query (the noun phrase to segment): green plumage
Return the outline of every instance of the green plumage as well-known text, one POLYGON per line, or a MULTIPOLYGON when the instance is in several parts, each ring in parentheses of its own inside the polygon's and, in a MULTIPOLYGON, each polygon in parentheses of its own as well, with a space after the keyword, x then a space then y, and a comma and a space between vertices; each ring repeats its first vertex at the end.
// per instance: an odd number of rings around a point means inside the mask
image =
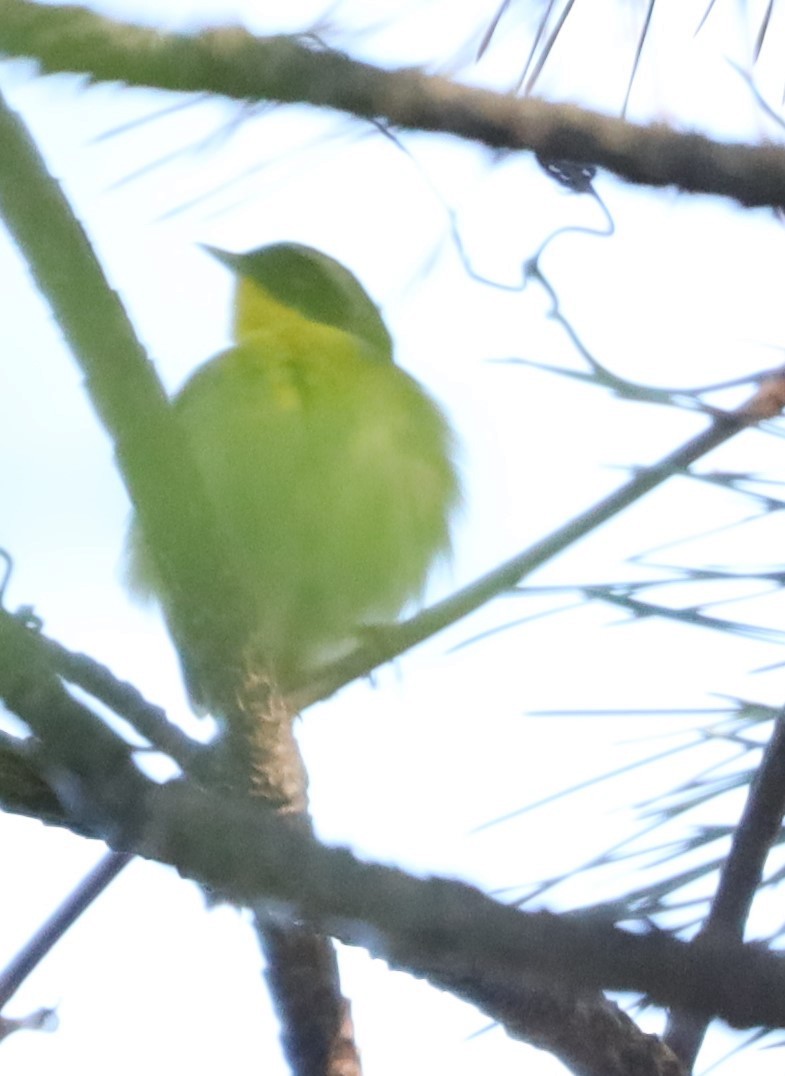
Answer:
MULTIPOLYGON (((441 411, 414 379, 393 364, 387 331, 376 308, 355 278, 331 258, 305 247, 281 243, 246 255, 217 255, 238 274, 236 345, 197 368, 173 401, 177 420, 182 423, 215 513, 222 550, 249 597, 253 619, 246 631, 276 679, 284 683, 349 646, 363 625, 395 617, 409 600, 419 596, 433 561, 449 550, 449 519, 459 499, 451 432, 441 411)), ((129 577, 135 591, 155 595, 167 606, 153 559, 138 525, 133 523, 129 543, 129 577)))

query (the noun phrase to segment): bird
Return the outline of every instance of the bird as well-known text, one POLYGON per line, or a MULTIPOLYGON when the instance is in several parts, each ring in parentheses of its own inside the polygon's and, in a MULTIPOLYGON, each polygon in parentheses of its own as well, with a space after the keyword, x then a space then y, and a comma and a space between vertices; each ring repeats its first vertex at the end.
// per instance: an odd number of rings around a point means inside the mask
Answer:
MULTIPOLYGON (((197 367, 172 399, 174 416, 184 432, 215 519, 221 553, 245 594, 248 621, 242 632, 277 684, 288 685, 355 645, 363 630, 394 618, 421 596, 431 567, 450 556, 452 520, 461 501, 454 434, 444 412, 419 382, 394 362, 393 342, 379 309, 352 272, 328 254, 297 242, 279 242, 239 254, 212 247, 204 248, 235 276, 231 346, 197 367)), ((140 521, 134 517, 128 530, 126 579, 138 597, 157 599, 166 612, 168 595, 140 521)))
MULTIPOLYGON (((192 455, 230 577, 242 590, 242 624, 232 637, 242 641, 238 678, 229 691, 211 692, 210 670, 189 668, 187 645, 180 658, 192 703, 226 724, 231 791, 237 788, 307 828, 307 775, 291 728, 294 714, 283 693, 353 645, 366 629, 397 616, 422 594, 431 567, 451 552, 451 522, 461 501, 455 436, 443 411, 420 384, 394 362, 392 339, 379 310, 355 276, 332 256, 305 245, 283 241, 241 254, 207 248, 234 276, 233 345, 196 368, 172 400, 173 416, 192 455)), ((329 940, 297 922, 282 921, 263 903, 253 908, 256 931, 267 966, 266 977, 281 1023, 284 1051, 296 1076, 359 1069, 348 1006, 342 995, 335 953, 329 940)), ((134 594, 158 600, 177 640, 176 595, 170 595, 139 517, 132 517, 128 533, 126 581, 134 594)))
MULTIPOLYGON (((332 256, 300 243, 280 242, 242 253, 206 248, 235 277, 231 346, 196 368, 172 400, 173 416, 193 457, 229 576, 242 590, 239 676, 231 692, 212 693, 209 670, 191 668, 186 647, 180 658, 192 703, 226 721, 232 763, 230 783, 307 827, 307 778, 292 730, 293 712, 281 697, 285 690, 354 644, 364 628, 395 617, 422 594, 431 567, 450 553, 452 520, 461 501, 454 434, 443 411, 420 384, 394 362, 393 341, 379 310, 358 279, 332 256)), ((353 1054, 351 1023, 341 993, 335 954, 328 940, 295 922, 279 922, 263 904, 253 909, 257 934, 267 965, 267 978, 281 1021, 283 1047, 295 1073, 332 1072, 331 1058, 353 1054)), ((176 637, 177 607, 139 518, 132 517, 127 542, 127 582, 135 595, 158 599, 176 637)))

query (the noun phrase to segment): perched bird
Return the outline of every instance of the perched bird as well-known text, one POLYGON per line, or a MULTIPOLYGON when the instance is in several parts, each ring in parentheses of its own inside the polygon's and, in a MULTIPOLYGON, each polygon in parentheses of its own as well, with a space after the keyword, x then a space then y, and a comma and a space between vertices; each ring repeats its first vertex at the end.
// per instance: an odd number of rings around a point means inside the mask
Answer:
MULTIPOLYGON (((460 498, 452 434, 443 413, 419 384, 394 364, 391 339, 377 308, 354 276, 331 257, 303 245, 282 242, 244 254, 210 251, 236 275, 234 345, 196 369, 172 402, 201 478, 230 575, 242 589, 244 622, 232 636, 241 640, 236 673, 228 691, 211 692, 211 670, 190 671, 188 653, 182 655, 192 700, 216 712, 236 749, 232 770, 251 795, 307 826, 307 778, 292 730, 293 716, 281 693, 314 667, 350 646, 363 626, 395 617, 423 588, 430 566, 450 548, 449 519, 460 498)), ((341 995, 336 959, 330 941, 296 922, 281 921, 263 904, 254 909, 257 932, 267 965, 266 976, 281 1020, 283 1047, 296 1076, 359 1071, 347 1002, 341 995)), ((129 580, 134 590, 157 597, 167 614, 176 612, 138 519, 129 533, 129 580)))
MULTIPOLYGON (((376 306, 353 274, 328 255, 296 243, 279 243, 240 255, 206 248, 235 274, 234 345, 197 368, 173 400, 175 414, 184 429, 215 516, 221 550, 247 597, 251 620, 244 632, 278 683, 286 684, 350 646, 363 626, 394 618, 410 600, 420 596, 430 566, 450 549, 450 518, 460 498, 454 459, 454 439, 443 413, 418 382, 394 364, 391 338, 376 306)), ((166 610, 167 596, 139 523, 133 521, 128 541, 130 586, 139 594, 155 595, 166 610)))

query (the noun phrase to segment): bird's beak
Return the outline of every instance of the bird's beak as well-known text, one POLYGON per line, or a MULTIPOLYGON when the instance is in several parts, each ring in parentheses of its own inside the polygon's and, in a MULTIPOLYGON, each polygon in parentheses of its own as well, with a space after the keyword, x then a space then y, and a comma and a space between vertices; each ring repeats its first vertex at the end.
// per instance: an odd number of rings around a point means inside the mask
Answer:
POLYGON ((201 248, 231 271, 237 273, 243 256, 205 244, 198 244, 201 248))

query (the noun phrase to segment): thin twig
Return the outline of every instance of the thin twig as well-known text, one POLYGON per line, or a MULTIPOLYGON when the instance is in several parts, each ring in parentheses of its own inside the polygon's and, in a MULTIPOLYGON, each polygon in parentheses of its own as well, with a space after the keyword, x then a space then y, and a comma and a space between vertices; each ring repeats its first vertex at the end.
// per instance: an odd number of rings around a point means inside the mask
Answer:
POLYGON ((653 465, 639 469, 629 481, 534 544, 467 586, 408 620, 374 633, 373 645, 359 648, 344 659, 325 668, 306 685, 295 687, 291 699, 301 708, 328 696, 358 677, 370 674, 376 667, 395 658, 513 588, 539 567, 637 501, 670 478, 685 471, 696 461, 743 430, 763 420, 776 416, 785 404, 785 366, 764 377, 751 398, 731 412, 714 412, 709 427, 653 465))
POLYGON ((135 857, 132 853, 112 852, 102 858, 53 914, 24 946, 0 974, 0 1012, 21 985, 72 925, 114 879, 135 857))

